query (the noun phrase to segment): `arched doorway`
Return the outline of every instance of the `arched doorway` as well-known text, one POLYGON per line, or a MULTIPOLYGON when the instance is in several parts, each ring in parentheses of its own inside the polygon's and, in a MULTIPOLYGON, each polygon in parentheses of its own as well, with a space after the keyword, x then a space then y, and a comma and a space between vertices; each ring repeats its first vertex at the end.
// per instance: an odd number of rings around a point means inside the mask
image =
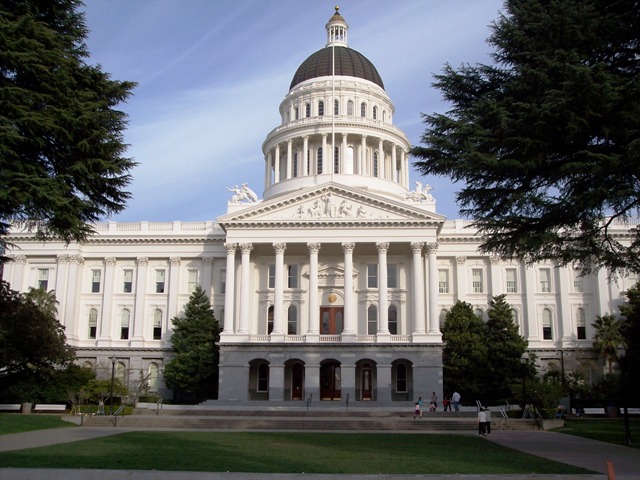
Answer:
POLYGON ((335 361, 327 361, 320 366, 320 392, 321 400, 341 400, 341 368, 339 363, 335 361))
POLYGON ((286 361, 285 366, 285 382, 287 386, 285 389, 285 399, 296 400, 304 400, 304 363, 297 359, 286 361))
POLYGON ((361 400, 365 401, 369 401, 373 399, 373 366, 367 362, 362 365, 361 372, 361 400))

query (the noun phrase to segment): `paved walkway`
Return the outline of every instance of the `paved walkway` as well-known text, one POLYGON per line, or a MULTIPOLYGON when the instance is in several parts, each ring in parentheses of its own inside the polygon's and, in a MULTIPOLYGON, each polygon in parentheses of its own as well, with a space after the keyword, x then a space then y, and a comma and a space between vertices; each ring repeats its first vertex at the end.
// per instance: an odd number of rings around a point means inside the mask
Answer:
MULTIPOLYGON (((540 431, 496 431, 487 440, 528 453, 599 472, 595 475, 466 475, 350 475, 282 474, 219 473, 101 470, 25 469, 0 469, 0 480, 207 480, 291 480, 295 479, 314 480, 326 480, 337 478, 352 480, 412 480, 416 479, 441 480, 497 478, 501 480, 567 480, 574 479, 587 480, 607 478, 607 461, 612 462, 616 480, 635 480, 640 478, 640 450, 563 434, 540 431)), ((73 442, 117 434, 134 429, 81 427, 43 430, 16 434, 0 435, 0 452, 73 442)))

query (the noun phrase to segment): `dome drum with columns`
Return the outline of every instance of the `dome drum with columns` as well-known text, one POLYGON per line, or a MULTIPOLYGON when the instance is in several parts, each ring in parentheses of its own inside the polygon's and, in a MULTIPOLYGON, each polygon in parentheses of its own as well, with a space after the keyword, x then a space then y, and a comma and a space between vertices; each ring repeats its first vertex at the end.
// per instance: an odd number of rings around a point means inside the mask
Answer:
MULTIPOLYGON (((58 317, 81 365, 94 368, 101 378, 110 378, 113 355, 117 358, 116 376, 132 387, 141 376, 148 376, 150 390, 171 397, 161 373, 171 358, 172 318, 184 314, 184 307, 197 284, 207 292, 221 327, 218 402, 288 404, 313 399, 327 402, 350 399, 352 405, 398 406, 434 391, 442 398, 442 325, 447 311, 459 300, 469 303, 484 320, 492 297, 506 293, 520 331, 544 368, 562 356, 566 370, 583 370, 586 378, 595 378, 605 370, 592 349, 594 317, 617 313, 623 292, 638 281, 633 277, 609 282, 605 272, 582 277, 578 269, 549 261, 533 266, 480 253, 480 237, 465 220, 448 221, 437 213, 430 186, 409 182, 409 142, 403 132, 392 124, 394 108, 375 66, 347 44, 348 25, 337 9, 326 25, 328 44, 301 64, 280 107, 281 124, 269 133, 263 145, 265 183, 262 200, 245 184, 233 186, 226 213, 214 222, 96 223, 96 233, 83 243, 39 242, 32 233, 13 229, 6 239, 12 245, 2 277, 16 290, 28 292, 29 286, 55 290, 59 302, 58 317)), ((614 222, 617 240, 628 241, 628 226, 614 222)))

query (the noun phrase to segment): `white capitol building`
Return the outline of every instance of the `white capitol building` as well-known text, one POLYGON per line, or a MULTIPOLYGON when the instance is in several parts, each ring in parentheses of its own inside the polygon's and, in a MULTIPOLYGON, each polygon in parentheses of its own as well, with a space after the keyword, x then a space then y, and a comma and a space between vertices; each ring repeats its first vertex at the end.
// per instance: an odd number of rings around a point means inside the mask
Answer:
MULTIPOLYGON (((116 374, 127 383, 149 374, 151 389, 169 396, 161 372, 171 356, 171 319, 180 314, 197 284, 202 286, 209 297, 221 326, 219 400, 234 402, 324 400, 370 401, 382 405, 411 399, 435 391, 442 399, 442 324, 447 310, 460 300, 470 303, 484 319, 491 297, 505 293, 521 332, 539 357, 541 368, 560 359, 571 369, 581 370, 589 378, 603 372, 591 349, 595 316, 617 313, 625 290, 637 282, 635 277, 608 282, 607 272, 582 277, 579 270, 549 262, 532 266, 479 253, 480 238, 461 220, 448 220, 438 213, 429 186, 410 182, 409 140, 393 123, 394 109, 377 69, 365 56, 347 46, 348 25, 337 10, 326 25, 327 45, 307 58, 295 72, 289 91, 279 106, 281 121, 264 140, 264 190, 261 200, 246 184, 233 188, 226 214, 211 222, 103 223, 95 225, 96 233, 84 243, 38 242, 31 233, 12 231, 7 240, 12 244, 3 277, 15 290, 26 291, 31 287, 53 288, 60 303, 58 314, 70 344, 76 348, 79 364, 111 370, 111 357, 117 357, 116 374)), ((629 226, 619 225, 618 239, 624 241, 629 226)))

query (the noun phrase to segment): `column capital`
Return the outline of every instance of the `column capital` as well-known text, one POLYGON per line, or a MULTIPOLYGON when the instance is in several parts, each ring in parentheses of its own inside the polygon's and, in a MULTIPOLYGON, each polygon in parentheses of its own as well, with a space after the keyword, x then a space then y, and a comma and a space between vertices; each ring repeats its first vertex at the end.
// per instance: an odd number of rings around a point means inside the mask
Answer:
MULTIPOLYGON (((57 255, 56 259, 58 264, 59 263, 68 263, 69 261, 69 255, 67 254, 63 254, 61 255, 57 255)), ((16 261, 20 262, 25 261, 26 263, 26 256, 18 256, 14 257, 14 261, 16 261), (23 261, 21 257, 23 257, 23 261)))
POLYGON ((315 254, 319 253, 319 252, 321 248, 321 244, 319 243, 307 243, 308 248, 310 253, 315 253, 315 254))
POLYGON ((181 262, 181 258, 179 257, 170 257, 170 262, 172 267, 180 266, 181 262))
POLYGON ((389 242, 378 242, 377 241, 376 246, 378 253, 385 253, 388 251, 389 247, 389 242))
POLYGON ((234 253, 235 253, 236 250, 238 246, 238 244, 234 243, 225 243, 224 246, 227 252, 227 254, 234 253))
POLYGON ((148 257, 138 257, 136 260, 137 265, 140 266, 147 266, 149 261, 148 257))
MULTIPOLYGON (((8 257, 12 262, 25 264, 27 260, 27 256, 25 255, 9 255, 8 257)), ((60 254, 58 257, 58 261, 60 261, 60 254)))
POLYGON ((69 255, 68 261, 70 262, 68 263, 76 263, 80 265, 84 265, 84 257, 80 256, 82 255, 69 255))
POLYGON ((253 244, 249 243, 242 243, 238 245, 243 255, 244 254, 250 254, 253 249, 253 244))
POLYGON ((411 242, 410 247, 413 254, 421 254, 423 248, 425 244, 424 242, 411 242))
POLYGON ((116 264, 116 257, 106 257, 104 260, 106 265, 109 266, 115 266, 116 264))
POLYGON ((215 261, 215 257, 202 257, 202 260, 204 264, 211 264, 215 261))
POLYGON ((342 243, 343 252, 345 253, 352 254, 355 248, 355 243, 345 242, 342 243))
POLYGON ((491 264, 495 265, 499 264, 501 260, 499 256, 495 255, 491 255, 493 256, 490 256, 490 260, 491 264))
POLYGON ((278 254, 283 253, 286 251, 286 247, 287 247, 286 243, 273 243, 273 247, 277 255, 278 254))
POLYGON ((465 264, 466 262, 467 257, 465 256, 456 256, 456 263, 460 265, 465 264))
POLYGON ((437 242, 433 242, 431 243, 427 243, 426 246, 427 253, 436 253, 438 249, 439 244, 437 242))

